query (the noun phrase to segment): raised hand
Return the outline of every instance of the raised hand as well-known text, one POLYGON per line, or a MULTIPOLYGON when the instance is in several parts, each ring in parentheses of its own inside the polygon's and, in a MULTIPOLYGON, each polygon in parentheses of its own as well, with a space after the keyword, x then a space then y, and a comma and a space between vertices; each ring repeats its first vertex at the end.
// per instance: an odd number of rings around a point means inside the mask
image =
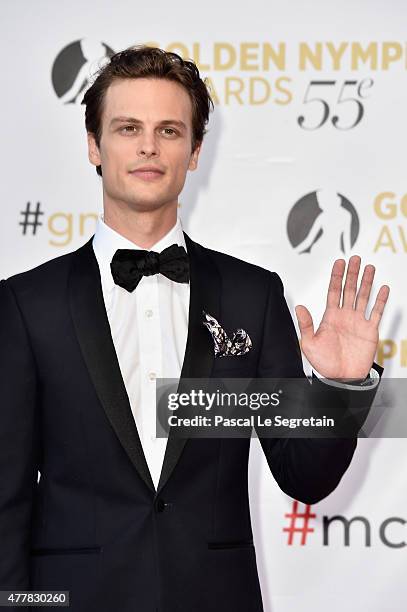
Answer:
POLYGON ((343 291, 342 286, 346 263, 343 259, 336 260, 333 266, 327 295, 326 308, 319 326, 315 333, 311 314, 305 306, 297 305, 295 309, 301 335, 300 342, 301 349, 313 368, 325 378, 362 379, 368 375, 376 353, 379 337, 378 328, 390 291, 389 286, 384 285, 380 287, 369 318, 364 317, 370 295, 376 267, 370 264, 365 266, 360 286, 357 292, 357 286, 361 260, 360 256, 354 255, 349 260, 343 291))

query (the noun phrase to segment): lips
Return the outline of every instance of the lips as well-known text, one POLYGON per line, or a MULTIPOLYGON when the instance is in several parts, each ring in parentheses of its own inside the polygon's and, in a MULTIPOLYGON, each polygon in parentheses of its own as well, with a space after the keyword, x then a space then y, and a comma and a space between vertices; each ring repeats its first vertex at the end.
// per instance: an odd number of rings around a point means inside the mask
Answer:
POLYGON ((154 166, 143 166, 130 172, 134 176, 136 176, 145 180, 153 180, 163 176, 164 172, 158 168, 154 166))

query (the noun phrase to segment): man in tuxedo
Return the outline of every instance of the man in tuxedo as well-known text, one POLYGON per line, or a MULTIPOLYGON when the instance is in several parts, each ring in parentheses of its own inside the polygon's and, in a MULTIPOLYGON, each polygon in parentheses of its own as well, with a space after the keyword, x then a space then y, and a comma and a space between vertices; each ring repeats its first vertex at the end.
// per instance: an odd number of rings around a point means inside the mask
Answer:
MULTIPOLYGON (((69 590, 71 611, 85 612, 259 612, 263 609, 250 518, 247 479, 250 439, 180 439, 170 434, 168 439, 155 439, 155 378, 260 377, 304 377, 300 347, 278 274, 199 245, 184 232, 176 209, 187 171, 196 169, 212 99, 194 64, 157 48, 135 47, 114 55, 84 95, 90 161, 102 177, 104 214, 98 219, 95 235, 79 249, 0 282, 1 485, 0 490, 0 589, 69 590), (251 336, 251 351, 215 357, 213 339, 202 319, 204 310, 231 332, 242 327, 251 336)), ((374 276, 374 266, 366 266, 358 290, 359 256, 349 260, 344 286, 345 261, 337 260, 333 266, 324 316, 316 333, 309 311, 302 305, 295 308, 301 333, 301 348, 315 370, 313 383, 332 405, 343 391, 356 403, 371 405, 382 369, 373 363, 378 340, 378 327, 389 292, 387 285, 380 288, 369 320, 364 316, 374 276), (330 379, 342 379, 340 390, 330 379)), ((354 455, 357 439, 267 439, 260 439, 270 469, 280 488, 288 495, 310 505, 318 502, 335 489, 354 455)))

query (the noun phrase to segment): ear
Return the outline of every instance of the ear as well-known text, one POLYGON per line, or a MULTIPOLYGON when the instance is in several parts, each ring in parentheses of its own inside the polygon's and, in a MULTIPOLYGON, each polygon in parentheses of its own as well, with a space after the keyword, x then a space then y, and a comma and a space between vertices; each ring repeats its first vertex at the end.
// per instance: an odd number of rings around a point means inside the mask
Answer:
POLYGON ((93 133, 87 132, 88 152, 88 156, 90 163, 96 166, 101 166, 101 161, 99 149, 96 143, 95 137, 93 133))
POLYGON ((200 143, 197 143, 195 148, 191 155, 188 167, 188 169, 192 171, 196 169, 198 164, 198 159, 202 144, 202 142, 198 142, 200 143))

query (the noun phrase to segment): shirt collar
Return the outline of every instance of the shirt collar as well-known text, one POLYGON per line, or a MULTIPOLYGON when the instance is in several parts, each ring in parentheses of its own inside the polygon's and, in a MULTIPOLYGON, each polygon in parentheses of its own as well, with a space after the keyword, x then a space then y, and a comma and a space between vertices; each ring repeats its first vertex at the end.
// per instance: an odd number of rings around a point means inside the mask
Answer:
MULTIPOLYGON (((115 286, 111 273, 110 264, 114 254, 117 249, 144 249, 123 236, 104 222, 103 214, 100 214, 97 220, 95 234, 92 242, 95 255, 99 266, 102 284, 104 291, 111 291, 115 286)), ((152 250, 160 252, 169 246, 174 243, 187 249, 180 217, 178 216, 175 225, 158 241, 149 248, 143 250, 152 250)))

